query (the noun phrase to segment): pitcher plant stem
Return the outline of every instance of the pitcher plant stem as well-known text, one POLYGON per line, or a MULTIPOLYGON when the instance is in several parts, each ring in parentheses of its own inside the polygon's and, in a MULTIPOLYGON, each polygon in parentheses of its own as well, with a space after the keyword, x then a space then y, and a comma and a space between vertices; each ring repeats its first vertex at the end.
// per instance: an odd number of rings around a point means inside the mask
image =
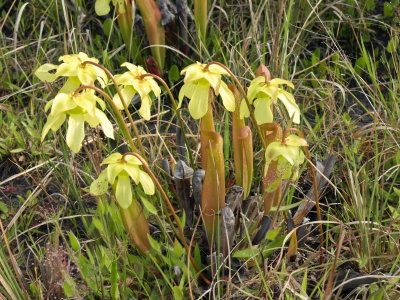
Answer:
POLYGON ((200 275, 203 280, 206 284, 210 285, 211 283, 205 276, 201 271, 201 270, 197 265, 194 259, 190 254, 190 250, 188 245, 185 239, 183 228, 181 224, 180 220, 175 211, 168 197, 157 178, 151 170, 146 162, 138 153, 128 152, 123 155, 122 160, 126 155, 131 155, 139 159, 147 173, 152 177, 154 183, 158 189, 165 201, 169 210, 178 226, 178 232, 174 225, 170 224, 175 234, 177 235, 185 249, 194 268, 200 275))
POLYGON ((167 83, 159 76, 155 74, 149 73, 145 73, 147 74, 143 74, 139 77, 143 78, 147 77, 151 77, 159 81, 165 88, 169 96, 174 110, 177 116, 177 117, 181 130, 188 153, 191 166, 194 167, 195 165, 194 161, 187 139, 186 134, 184 134, 184 130, 183 121, 180 114, 177 103, 167 83))
POLYGON ((83 65, 87 64, 91 64, 105 71, 108 76, 112 81, 117 92, 120 98, 124 108, 124 110, 131 124, 134 133, 138 143, 140 152, 146 158, 146 154, 137 128, 128 109, 128 108, 121 91, 117 83, 115 78, 109 70, 105 67, 97 63, 90 61, 86 61, 82 63, 83 65))

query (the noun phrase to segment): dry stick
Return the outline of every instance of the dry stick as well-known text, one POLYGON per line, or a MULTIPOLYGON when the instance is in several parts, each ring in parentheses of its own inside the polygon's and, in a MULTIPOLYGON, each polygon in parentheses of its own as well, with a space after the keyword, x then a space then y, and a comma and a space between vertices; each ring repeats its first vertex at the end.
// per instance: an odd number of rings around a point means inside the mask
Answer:
POLYGON ((129 111, 126 103, 119 87, 114 77, 110 71, 105 67, 97 63, 89 61, 86 61, 82 63, 83 65, 87 64, 91 64, 105 71, 108 76, 113 82, 115 88, 118 94, 123 105, 125 111, 133 129, 136 138, 138 143, 141 154, 146 158, 146 154, 144 150, 143 144, 142 144, 138 130, 135 124, 129 111))
POLYGON ((143 78, 148 77, 152 77, 160 81, 167 91, 168 94, 170 98, 174 109, 178 119, 179 125, 181 129, 185 144, 187 148, 191 165, 193 167, 195 166, 192 154, 190 150, 186 135, 184 132, 183 127, 184 129, 183 123, 177 103, 168 85, 160 76, 150 73, 145 73, 147 74, 143 74, 139 77, 143 78))
POLYGON ((101 89, 97 87, 88 85, 82 85, 75 90, 74 94, 78 93, 83 90, 86 89, 91 89, 96 91, 102 95, 111 106, 118 120, 127 139, 129 144, 132 149, 132 151, 136 151, 136 148, 133 142, 132 136, 131 135, 124 121, 123 117, 121 113, 113 101, 110 96, 101 89))
MULTIPOLYGON (((320 207, 318 196, 318 189, 316 179, 315 169, 312 163, 311 158, 309 151, 308 146, 304 146, 306 157, 307 158, 311 174, 313 184, 313 188, 315 199, 316 206, 317 210, 317 215, 318 221, 322 222, 321 212, 320 207)), ((284 143, 285 137, 289 132, 293 131, 299 134, 301 138, 305 139, 304 135, 299 129, 295 128, 290 128, 286 130, 285 130, 282 136, 282 143, 284 143)), ((322 223, 319 223, 320 235, 320 245, 321 251, 323 248, 324 239, 323 236, 323 230, 322 223)), ((321 257, 320 258, 322 264, 322 251, 321 253, 321 257)))
POLYGON ((171 223, 171 227, 176 235, 178 236, 185 249, 188 254, 189 258, 197 272, 198 272, 203 280, 206 284, 211 285, 211 283, 205 276, 197 265, 193 258, 190 254, 190 250, 188 245, 185 239, 183 230, 181 225, 180 220, 175 211, 165 192, 160 183, 143 158, 139 154, 132 152, 127 152, 123 155, 122 160, 126 155, 130 155, 134 156, 140 160, 143 166, 147 172, 152 178, 157 187, 165 201, 173 217, 177 224, 179 232, 177 232, 175 227, 171 223))
POLYGON ((337 262, 339 258, 340 252, 342 248, 344 239, 345 233, 343 226, 341 224, 340 229, 339 239, 336 248, 336 252, 332 269, 329 275, 326 290, 325 288, 325 292, 324 299, 326 300, 330 299, 334 285, 334 283, 335 271, 337 266, 337 262))
POLYGON ((250 115, 255 126, 257 130, 257 132, 261 139, 264 149, 266 149, 267 145, 265 139, 265 138, 262 133, 260 127, 257 122, 255 117, 253 108, 250 104, 250 102, 245 91, 243 87, 240 83, 238 79, 233 73, 230 69, 223 64, 219 62, 214 62, 214 61, 207 64, 204 69, 207 70, 209 66, 213 64, 217 65, 221 67, 228 72, 238 86, 240 91, 243 96, 245 100, 250 113, 250 115))

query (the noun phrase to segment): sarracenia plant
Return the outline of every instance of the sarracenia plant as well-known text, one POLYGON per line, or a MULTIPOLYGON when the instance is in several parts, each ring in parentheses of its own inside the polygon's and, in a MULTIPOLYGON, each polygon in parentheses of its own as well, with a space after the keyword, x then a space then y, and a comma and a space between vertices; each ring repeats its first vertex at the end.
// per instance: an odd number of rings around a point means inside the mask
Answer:
POLYGON ((165 48, 162 46, 165 45, 165 32, 163 27, 161 24, 161 19, 162 19, 160 10, 154 0, 136 0, 136 3, 138 6, 142 16, 148 40, 151 46, 151 51, 158 65, 161 74, 164 68, 165 56, 165 48))
MULTIPOLYGON (((77 152, 81 149, 84 136, 84 123, 87 122, 92 128, 100 124, 107 137, 113 138, 113 126, 104 113, 105 107, 104 101, 95 95, 96 92, 102 96, 110 106, 119 124, 119 128, 127 141, 132 151, 124 154, 112 153, 101 164, 107 166, 90 186, 90 192, 94 195, 103 195, 107 192, 108 186, 112 186, 113 193, 120 208, 121 217, 125 228, 132 241, 142 253, 147 254, 152 248, 148 238, 149 226, 138 199, 143 199, 154 194, 156 187, 178 226, 177 230, 168 217, 171 227, 186 250, 190 260, 198 273, 200 269, 196 264, 185 239, 181 222, 161 185, 150 169, 143 157, 136 153, 136 146, 120 112, 122 108, 127 114, 140 146, 140 138, 127 106, 130 104, 131 97, 137 93, 141 96, 142 104, 139 113, 146 119, 150 118, 151 96, 160 96, 160 89, 153 78, 159 79, 167 89, 176 108, 177 106, 171 92, 165 82, 157 75, 146 73, 143 68, 127 63, 122 64, 130 70, 114 77, 109 70, 99 64, 97 59, 88 57, 84 52, 76 55, 68 55, 60 58, 64 63, 60 65, 46 64, 39 67, 35 74, 42 80, 51 82, 61 76, 69 77, 59 93, 47 103, 45 109, 52 108, 42 134, 42 140, 50 130, 57 131, 68 117, 67 144, 73 152, 77 152), (112 98, 101 89, 94 85, 96 81, 100 82, 101 87, 105 87, 111 80, 116 90, 116 95, 112 98), (131 184, 132 180, 136 184, 133 190, 131 184)), ((200 275, 204 282, 210 283, 201 272, 200 275)))
MULTIPOLYGON (((96 92, 102 95, 110 105, 118 121, 122 131, 130 146, 132 151, 136 151, 136 147, 122 116, 120 110, 127 106, 129 102, 124 97, 131 97, 137 92, 141 96, 142 102, 141 112, 146 118, 150 110, 150 91, 159 96, 160 89, 153 78, 138 78, 145 73, 143 69, 130 64, 124 64, 130 71, 118 76, 116 80, 112 75, 111 78, 119 95, 114 97, 115 102, 102 90, 94 86, 96 81, 100 82, 101 87, 105 87, 109 82, 108 77, 111 73, 98 63, 98 59, 90 58, 82 52, 76 55, 66 55, 59 59, 64 62, 60 65, 44 64, 35 73, 41 80, 51 82, 61 76, 68 77, 67 81, 56 96, 46 104, 45 110, 51 109, 42 134, 42 140, 50 130, 57 131, 68 117, 68 127, 66 139, 68 147, 75 153, 80 151, 84 137, 84 124, 88 123, 92 128, 100 124, 106 136, 110 138, 114 138, 113 126, 104 112, 106 106, 104 101, 95 95, 96 92), (123 86, 122 91, 119 85, 123 86)), ((137 200, 148 195, 153 195, 155 191, 153 182, 147 172, 143 171, 141 161, 132 156, 124 156, 118 153, 113 153, 103 161, 102 165, 108 166, 91 185, 90 192, 95 195, 101 195, 106 193, 108 185, 112 186, 115 197, 120 207, 121 215, 125 227, 134 244, 144 253, 149 253, 150 245, 147 236, 149 228, 141 207, 137 200), (131 185, 131 179, 138 186, 132 192, 131 185)))
MULTIPOLYGON (((272 123, 274 119, 274 105, 276 105, 278 100, 283 104, 289 116, 296 125, 300 122, 300 111, 296 103, 292 94, 280 87, 284 85, 294 88, 293 84, 286 80, 278 78, 271 78, 271 74, 266 66, 260 65, 256 73, 257 77, 252 81, 247 92, 247 96, 248 102, 254 106, 254 112, 255 120, 260 126, 262 134, 264 137, 264 151, 265 153, 262 185, 262 189, 264 202, 264 216, 268 215, 270 209, 280 203, 282 195, 282 181, 288 179, 295 179, 298 167, 304 162, 304 155, 300 147, 307 146, 306 140, 291 135, 287 141, 283 134, 282 129, 277 123, 272 123)), ((242 100, 240 113, 242 117, 248 117, 250 113, 246 102, 242 100)))
POLYGON ((127 47, 132 50, 133 58, 136 62, 141 63, 143 62, 141 55, 141 49, 138 48, 138 40, 134 28, 134 8, 137 4, 142 17, 148 41, 151 46, 151 51, 154 58, 157 63, 156 73, 161 74, 164 68, 165 56, 165 48, 162 46, 165 45, 165 31, 161 23, 161 13, 159 8, 154 0, 96 0, 95 7, 96 13, 100 16, 108 14, 110 11, 110 3, 112 2, 115 7, 120 31, 127 47))
MULTIPOLYGON (((244 191, 243 198, 247 198, 249 196, 253 179, 253 148, 252 133, 250 127, 245 125, 245 120, 240 117, 240 110, 236 109, 232 115, 232 141, 234 160, 235 181, 237 185, 242 186, 244 191)), ((234 92, 236 104, 236 107, 240 107, 240 99, 241 101, 240 93, 234 85, 229 85, 229 88, 234 92)))
POLYGON ((205 171, 205 175, 201 199, 201 203, 202 217, 210 246, 215 241, 219 229, 220 219, 219 221, 220 210, 225 207, 225 180, 223 146, 223 139, 221 135, 215 131, 212 106, 214 99, 214 95, 220 95, 225 108, 230 111, 235 111, 235 99, 233 93, 228 87, 226 83, 221 80, 221 75, 229 75, 225 69, 217 65, 206 65, 197 62, 182 70, 182 74, 185 74, 184 83, 179 94, 179 107, 184 97, 190 98, 189 105, 189 111, 192 117, 196 119, 200 119, 200 133, 201 149, 202 167, 205 171))
POLYGON ((285 136, 280 126, 275 123, 266 123, 261 126, 266 132, 268 145, 265 151, 264 165, 262 186, 263 190, 264 208, 264 215, 267 215, 272 207, 278 205, 281 199, 282 187, 282 181, 287 179, 294 180, 298 178, 298 169, 304 161, 305 157, 302 148, 308 145, 305 139, 296 135, 289 135, 285 136))
MULTIPOLYGON (((308 145, 301 131, 295 128, 286 129, 283 133, 281 127, 275 123, 271 123, 274 119, 274 105, 276 105, 278 100, 283 104, 292 122, 296 124, 300 124, 300 110, 296 103, 292 94, 282 88, 281 84, 294 88, 293 84, 286 80, 278 78, 271 79, 271 74, 266 66, 260 65, 256 72, 257 77, 252 81, 248 90, 247 96, 248 102, 242 101, 241 112, 242 117, 250 115, 247 105, 254 104, 254 113, 255 119, 262 129, 262 133, 264 136, 264 150, 265 154, 262 184, 262 192, 264 203, 264 216, 267 216, 273 206, 280 206, 282 199, 282 188, 284 180, 296 180, 298 177, 298 170, 305 160, 304 149, 308 159, 312 176, 314 193, 316 202, 318 219, 321 220, 321 216, 318 200, 316 178, 314 168, 311 163, 311 159, 308 150, 308 145), (292 131, 296 132, 300 136, 287 134, 292 131)), ((296 232, 291 238, 290 251, 292 253, 297 246, 296 232)), ((320 240, 321 248, 323 242, 322 231, 322 227, 320 226, 321 235, 320 240)))
MULTIPOLYGON (((61 77, 67 77, 66 81, 55 97, 46 104, 45 111, 50 110, 42 135, 43 140, 50 130, 56 131, 68 120, 66 140, 68 146, 75 154, 81 149, 85 134, 85 122, 92 128, 100 126, 107 137, 114 138, 114 127, 104 111, 108 104, 118 123, 119 129, 132 150, 124 154, 112 153, 101 163, 104 169, 90 187, 90 192, 94 195, 104 195, 110 186, 120 209, 121 217, 128 235, 139 250, 146 255, 152 249, 148 238, 149 226, 142 208, 140 201, 157 193, 163 200, 177 226, 177 229, 167 214, 167 220, 179 240, 185 248, 192 263, 196 270, 200 270, 191 255, 189 246, 184 235, 183 226, 162 186, 145 161, 146 152, 140 141, 140 136, 128 108, 134 95, 139 94, 142 103, 138 114, 145 120, 150 120, 152 99, 160 96, 161 90, 155 79, 161 82, 170 96, 174 109, 182 127, 182 122, 179 111, 185 97, 189 99, 188 109, 192 117, 200 120, 201 166, 206 171, 201 194, 201 214, 210 247, 219 245, 221 217, 222 213, 227 208, 225 202, 226 191, 223 146, 223 138, 216 130, 213 114, 217 97, 221 97, 223 105, 227 111, 232 112, 232 137, 236 184, 244 188, 244 197, 249 196, 253 181, 253 146, 252 133, 244 118, 250 116, 263 145, 264 155, 264 165, 262 175, 262 191, 264 202, 264 215, 268 215, 272 207, 282 203, 282 181, 296 179, 300 165, 305 161, 303 147, 309 160, 306 140, 298 129, 292 128, 283 131, 279 125, 273 122, 274 107, 279 101, 284 105, 293 123, 300 123, 299 110, 292 95, 280 86, 284 85, 294 88, 291 83, 282 79, 271 79, 267 69, 252 81, 247 93, 233 73, 221 63, 213 62, 207 64, 195 63, 183 69, 184 83, 179 92, 179 103, 175 101, 173 94, 163 79, 155 74, 147 73, 142 67, 127 63, 121 64, 129 70, 124 73, 114 76, 94 58, 82 53, 60 57, 61 65, 47 64, 40 66, 35 74, 43 81, 52 82, 61 77), (127 116, 136 137, 134 141, 121 113, 122 109, 127 116), (101 89, 111 84, 115 85, 115 94, 111 97, 101 89), (222 74, 233 80, 237 86, 227 85, 222 79, 222 74)), ((200 273, 205 282, 209 281, 200 273)))

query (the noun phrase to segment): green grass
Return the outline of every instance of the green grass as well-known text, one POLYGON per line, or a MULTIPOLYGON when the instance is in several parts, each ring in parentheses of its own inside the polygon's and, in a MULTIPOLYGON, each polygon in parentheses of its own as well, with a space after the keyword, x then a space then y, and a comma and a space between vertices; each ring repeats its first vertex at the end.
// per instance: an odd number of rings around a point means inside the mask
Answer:
MULTIPOLYGON (((222 276, 207 264, 204 250, 201 246, 201 222, 193 235, 186 235, 194 258, 213 282, 210 288, 198 279, 183 248, 178 242, 166 220, 169 212, 157 196, 149 199, 157 213, 146 207, 145 212, 152 225, 154 251, 148 257, 139 254, 127 237, 114 199, 109 196, 96 198, 89 195, 87 189, 101 170, 100 161, 122 143, 122 136, 114 142, 98 139, 99 131, 91 130, 87 136, 89 142, 79 154, 71 155, 62 132, 50 134, 42 144, 39 136, 46 117, 44 106, 61 85, 61 79, 50 85, 44 85, 33 74, 40 64, 55 63, 60 55, 82 51, 98 59, 116 73, 121 71, 120 64, 129 59, 129 53, 124 47, 116 23, 112 23, 111 35, 104 29, 105 19, 95 15, 92 1, 75 1, 80 7, 69 1, 0 1, 0 219, 3 228, 0 246, 0 299, 42 299, 67 297, 73 299, 152 299, 223 298, 236 297, 241 298, 322 299, 329 291, 329 276, 347 268, 363 274, 380 278, 378 282, 347 294, 347 299, 354 299, 358 295, 367 299, 395 299, 399 297, 400 233, 400 133, 399 129, 400 53, 393 45, 399 37, 398 15, 389 9, 399 1, 392 1, 384 7, 370 0, 314 1, 223 1, 215 6, 210 15, 207 50, 198 46, 195 37, 189 37, 190 59, 184 59, 177 51, 168 50, 167 66, 178 65, 179 69, 194 61, 219 61, 227 65, 247 86, 258 65, 262 62, 269 67, 273 76, 292 80, 295 85, 294 95, 302 110, 301 130, 305 133, 313 156, 321 160, 330 151, 339 157, 321 201, 325 244, 322 253, 317 252, 318 228, 312 213, 310 226, 315 235, 299 252, 296 262, 288 261, 280 242, 272 252, 266 245, 238 260, 240 267, 222 276)), ((175 146, 175 121, 168 97, 165 92, 153 105, 151 121, 138 123, 150 166, 167 189, 160 165, 163 158, 173 161, 178 158, 175 146)), ((300 182, 289 186, 284 206, 301 201, 311 184, 305 169, 300 182)), ((189 118, 186 105, 182 111, 187 136, 195 159, 200 160, 197 145, 198 124, 189 118)), ((244 232, 236 240, 232 253, 249 248, 255 231, 254 222, 246 219, 244 232)), ((276 240, 286 238, 287 209, 277 213, 275 228, 281 230, 276 240)), ((218 104, 216 126, 223 133, 227 116, 218 104)), ((261 170, 262 154, 258 138, 255 144, 255 170, 261 170)), ((255 172, 254 190, 259 190, 260 171, 255 172)), ((334 288, 332 300, 346 297, 334 288)), ((279 121, 287 123, 284 112, 278 111, 279 121)), ((255 222, 261 218, 255 211, 255 222)), ((172 92, 178 95, 178 85, 172 92)))

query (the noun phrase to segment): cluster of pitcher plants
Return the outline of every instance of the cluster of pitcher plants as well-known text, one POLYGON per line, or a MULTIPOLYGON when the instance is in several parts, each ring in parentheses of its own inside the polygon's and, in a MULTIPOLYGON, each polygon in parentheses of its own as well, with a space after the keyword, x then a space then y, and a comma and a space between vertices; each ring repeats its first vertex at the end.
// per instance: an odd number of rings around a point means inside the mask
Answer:
MULTIPOLYGON (((221 246, 234 242, 228 238, 235 233, 226 233, 229 215, 236 219, 241 202, 252 194, 259 193, 263 202, 264 216, 271 214, 271 208, 281 206, 284 184, 299 177, 299 170, 308 155, 307 143, 302 133, 294 127, 283 128, 275 122, 277 110, 288 117, 288 124, 300 124, 300 111, 290 90, 294 88, 291 82, 278 78, 272 78, 268 69, 261 65, 246 91, 237 78, 226 66, 218 62, 202 63, 197 62, 184 68, 181 72, 184 77, 177 101, 165 81, 158 75, 149 73, 143 68, 127 62, 121 65, 127 70, 121 74, 114 75, 94 58, 89 57, 83 53, 60 56, 61 65, 44 64, 34 73, 41 81, 52 82, 61 77, 66 77, 66 81, 53 99, 46 104, 45 110, 49 112, 42 134, 42 141, 50 131, 56 132, 67 122, 66 143, 73 153, 81 151, 85 136, 85 126, 96 128, 100 126, 106 137, 111 139, 121 134, 131 149, 125 153, 116 152, 107 156, 101 164, 104 168, 90 187, 90 193, 97 196, 107 194, 109 186, 116 201, 127 233, 138 250, 145 255, 151 251, 149 223, 143 209, 143 204, 148 202, 149 197, 156 195, 165 204, 169 211, 168 221, 176 236, 188 253, 188 257, 197 271, 201 270, 190 254, 190 248, 184 234, 184 225, 175 211, 177 207, 173 205, 174 193, 163 190, 166 185, 152 171, 147 162, 147 152, 141 141, 141 137, 132 116, 133 108, 130 100, 137 94, 142 102, 137 114, 145 120, 151 119, 152 103, 161 97, 162 90, 159 83, 168 94, 179 125, 184 133, 180 111, 185 107, 183 99, 188 99, 188 110, 193 119, 199 120, 200 151, 201 167, 204 171, 200 193, 199 217, 204 229, 211 253, 220 251, 221 246), (235 185, 242 188, 239 201, 233 206, 226 203, 227 186, 224 153, 224 139, 216 129, 214 118, 220 99, 226 112, 231 114, 231 124, 224 124, 231 127, 235 185), (254 145, 261 145, 263 155, 262 182, 260 190, 254 183, 254 145), (112 85, 116 94, 110 95, 103 89, 112 85)), ((200 168, 193 160, 187 137, 183 136, 190 159, 189 165, 195 169, 200 168)), ((194 194, 193 188, 189 186, 189 194, 194 194)), ((231 243, 224 255, 232 248, 231 243)), ((186 207, 181 207, 184 214, 186 207)))

